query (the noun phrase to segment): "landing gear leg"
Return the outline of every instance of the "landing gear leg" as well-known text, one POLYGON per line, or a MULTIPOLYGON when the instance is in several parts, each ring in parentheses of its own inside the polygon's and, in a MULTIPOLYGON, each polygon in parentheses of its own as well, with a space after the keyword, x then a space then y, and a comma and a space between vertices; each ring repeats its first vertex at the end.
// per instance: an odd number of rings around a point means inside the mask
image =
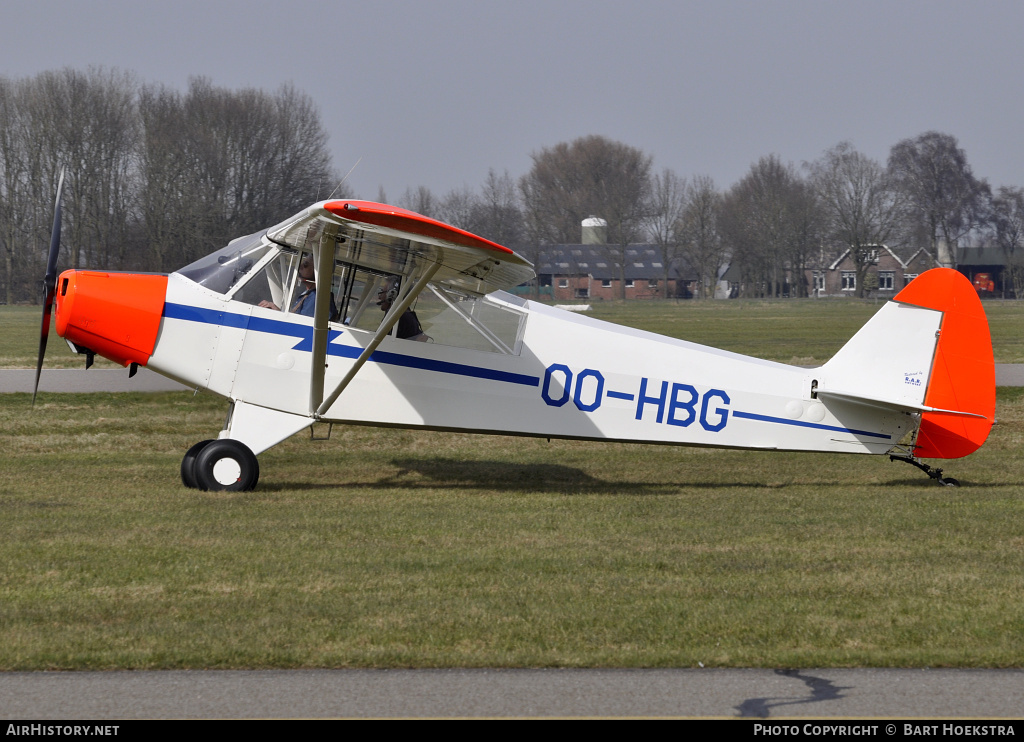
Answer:
POLYGON ((954 478, 942 476, 942 469, 938 468, 934 468, 921 462, 917 459, 911 456, 890 455, 890 460, 904 462, 912 465, 922 470, 931 478, 936 480, 940 485, 954 487, 960 487, 959 481, 954 478))

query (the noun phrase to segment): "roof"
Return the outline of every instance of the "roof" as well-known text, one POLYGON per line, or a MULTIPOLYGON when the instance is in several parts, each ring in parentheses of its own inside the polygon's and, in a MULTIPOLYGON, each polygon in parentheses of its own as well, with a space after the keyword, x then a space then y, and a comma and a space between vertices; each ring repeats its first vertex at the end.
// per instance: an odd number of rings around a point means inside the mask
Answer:
POLYGON ((967 247, 959 248, 956 255, 958 265, 998 266, 1002 266, 1006 264, 1006 255, 1000 247, 992 247, 967 247))
MULTIPOLYGON (((884 250, 897 261, 901 268, 906 268, 907 263, 897 255, 894 251, 884 244, 878 244, 865 246, 867 250, 884 250)), ((849 254, 852 249, 848 248, 840 254, 829 267, 829 270, 836 270, 842 262, 849 254)))
MULTIPOLYGON (((621 277, 619 262, 622 247, 614 245, 567 244, 540 246, 536 267, 537 274, 564 275, 584 275, 603 280, 615 280, 621 277)), ((625 278, 636 280, 664 279, 665 267, 661 251, 656 244, 634 244, 625 248, 625 278)), ((672 259, 669 265, 669 279, 696 279, 696 273, 683 257, 672 259)))

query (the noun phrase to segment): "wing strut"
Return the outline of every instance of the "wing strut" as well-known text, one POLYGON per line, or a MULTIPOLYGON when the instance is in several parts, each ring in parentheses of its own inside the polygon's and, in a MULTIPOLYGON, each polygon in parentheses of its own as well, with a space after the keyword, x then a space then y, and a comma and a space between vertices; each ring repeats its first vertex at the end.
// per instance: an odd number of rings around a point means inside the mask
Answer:
POLYGON ((425 271, 412 288, 406 292, 395 305, 393 305, 372 339, 337 386, 315 411, 314 416, 319 420, 333 404, 348 385, 365 362, 388 334, 440 267, 440 261, 429 264, 425 271))
POLYGON ((332 297, 332 283, 335 253, 334 247, 337 228, 332 229, 324 228, 319 244, 319 249, 314 256, 316 263, 316 271, 315 276, 317 288, 315 300, 310 385, 310 410, 315 410, 323 399, 327 349, 332 297))

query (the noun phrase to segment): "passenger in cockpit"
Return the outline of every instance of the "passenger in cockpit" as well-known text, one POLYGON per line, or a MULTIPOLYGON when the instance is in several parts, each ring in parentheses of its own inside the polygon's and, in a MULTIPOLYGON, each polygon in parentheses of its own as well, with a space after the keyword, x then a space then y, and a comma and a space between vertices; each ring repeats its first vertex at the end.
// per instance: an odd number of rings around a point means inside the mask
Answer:
MULTIPOLYGON (((401 339, 408 339, 423 342, 429 341, 430 337, 424 333, 421 325, 415 313, 411 308, 407 308, 398 321, 397 337, 401 339)), ((399 293, 400 279, 396 276, 390 276, 379 289, 377 294, 378 304, 383 312, 387 313, 393 304, 399 293)))

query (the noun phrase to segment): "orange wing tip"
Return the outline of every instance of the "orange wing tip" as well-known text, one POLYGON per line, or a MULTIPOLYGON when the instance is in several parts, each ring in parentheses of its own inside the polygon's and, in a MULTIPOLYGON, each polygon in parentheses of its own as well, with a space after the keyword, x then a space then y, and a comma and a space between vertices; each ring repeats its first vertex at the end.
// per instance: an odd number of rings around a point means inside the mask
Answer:
POLYGON ((994 420, 995 406, 995 371, 990 332, 985 312, 977 293, 968 279, 957 271, 946 268, 936 268, 922 274, 895 296, 894 301, 944 312, 924 404, 929 407, 970 413, 974 416, 953 415, 937 412, 923 412, 915 446, 915 455, 924 458, 961 458, 978 449, 986 440, 994 420))
POLYGON ((471 233, 406 209, 368 201, 344 200, 327 202, 322 206, 328 211, 347 220, 393 229, 411 234, 445 241, 466 247, 493 251, 508 255, 514 254, 511 249, 471 233))

